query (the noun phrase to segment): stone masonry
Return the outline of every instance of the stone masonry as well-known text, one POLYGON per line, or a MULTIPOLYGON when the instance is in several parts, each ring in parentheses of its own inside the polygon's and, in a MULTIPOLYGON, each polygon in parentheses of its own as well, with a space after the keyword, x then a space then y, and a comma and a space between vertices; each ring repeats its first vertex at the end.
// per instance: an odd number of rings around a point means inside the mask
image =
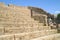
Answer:
MULTIPOLYGON (((0 40, 32 40, 39 37, 43 37, 48 35, 50 35, 54 36, 52 39, 50 39, 52 37, 49 37, 49 39, 47 39, 48 40, 52 40, 53 39, 56 38, 56 40, 59 38, 60 38, 60 34, 58 34, 56 29, 51 29, 49 26, 45 25, 47 26, 43 26, 43 23, 40 23, 32 18, 31 17, 31 10, 27 7, 20 6, 10 5, 6 6, 5 4, 1 3, 0 4, 0 40), (55 37, 53 34, 54 34, 58 37, 55 37)), ((47 16, 45 20, 46 21, 46 25, 47 23, 46 19, 47 21, 47 16)), ((42 39, 42 40, 46 40, 43 38, 42 39)), ((39 40, 40 40, 40 39, 39 38, 39 40)))

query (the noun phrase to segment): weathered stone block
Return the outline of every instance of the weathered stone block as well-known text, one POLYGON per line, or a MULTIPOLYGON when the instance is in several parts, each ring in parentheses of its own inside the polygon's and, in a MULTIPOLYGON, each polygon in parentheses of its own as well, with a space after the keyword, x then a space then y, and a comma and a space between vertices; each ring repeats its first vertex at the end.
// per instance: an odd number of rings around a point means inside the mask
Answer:
POLYGON ((14 36, 12 35, 2 35, 1 37, 0 35, 0 40, 14 40, 14 36))
POLYGON ((24 28, 19 28, 21 27, 17 28, 19 27, 5 27, 5 33, 10 33, 8 34, 13 33, 20 33, 24 32, 24 28))
POLYGON ((4 27, 0 27, 0 35, 4 34, 4 27))

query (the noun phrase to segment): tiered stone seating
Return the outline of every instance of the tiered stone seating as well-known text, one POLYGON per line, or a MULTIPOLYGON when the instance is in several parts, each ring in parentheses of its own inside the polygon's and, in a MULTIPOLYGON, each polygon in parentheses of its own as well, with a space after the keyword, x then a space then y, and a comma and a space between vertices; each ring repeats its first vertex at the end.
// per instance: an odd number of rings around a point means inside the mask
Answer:
POLYGON ((49 35, 57 33, 57 30, 51 30, 49 26, 41 26, 44 24, 37 22, 39 21, 36 21, 32 18, 31 17, 29 8, 28 10, 27 7, 21 7, 23 8, 16 6, 17 7, 13 6, 7 6, 9 7, 5 6, 1 6, 0 4, 0 33, 1 37, 0 35, 0 40, 28 40, 39 37, 47 35, 49 35))

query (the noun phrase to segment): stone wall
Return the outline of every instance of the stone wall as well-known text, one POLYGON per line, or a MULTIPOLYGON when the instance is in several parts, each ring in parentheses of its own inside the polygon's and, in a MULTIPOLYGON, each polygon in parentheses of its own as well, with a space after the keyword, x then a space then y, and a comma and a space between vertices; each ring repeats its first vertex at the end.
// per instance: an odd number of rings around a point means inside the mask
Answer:
MULTIPOLYGON (((32 10, 31 14, 32 12, 32 17, 37 21, 39 21, 39 23, 43 23, 43 25, 48 25, 47 20, 47 15, 33 10, 32 10)), ((43 12, 44 12, 44 11, 43 10, 43 12)))

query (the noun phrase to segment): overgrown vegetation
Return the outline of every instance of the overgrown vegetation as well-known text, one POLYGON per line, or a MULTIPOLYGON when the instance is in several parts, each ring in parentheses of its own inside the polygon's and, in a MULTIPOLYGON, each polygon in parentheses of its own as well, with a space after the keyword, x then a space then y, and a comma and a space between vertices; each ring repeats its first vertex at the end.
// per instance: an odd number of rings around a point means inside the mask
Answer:
POLYGON ((60 12, 57 16, 57 23, 60 23, 60 12))
POLYGON ((60 24, 60 13, 58 13, 56 21, 57 21, 57 27, 58 33, 60 33, 60 26, 58 24, 60 24))

